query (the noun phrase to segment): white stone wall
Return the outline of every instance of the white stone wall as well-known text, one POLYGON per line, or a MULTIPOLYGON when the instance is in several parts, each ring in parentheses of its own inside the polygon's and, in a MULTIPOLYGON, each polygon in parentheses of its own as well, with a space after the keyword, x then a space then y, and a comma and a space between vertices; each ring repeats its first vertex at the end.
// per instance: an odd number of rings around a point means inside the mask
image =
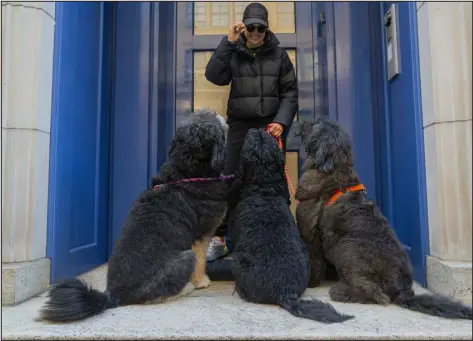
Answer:
POLYGON ((20 301, 48 285, 49 281, 49 262, 46 258, 49 156, 52 78, 55 19, 55 2, 2 2, 2 171, 2 251, 2 298, 11 303, 20 301))
POLYGON ((424 133, 427 185, 428 215, 431 258, 428 259, 428 285, 432 290, 471 301, 472 224, 472 2, 418 2, 417 9, 424 133))

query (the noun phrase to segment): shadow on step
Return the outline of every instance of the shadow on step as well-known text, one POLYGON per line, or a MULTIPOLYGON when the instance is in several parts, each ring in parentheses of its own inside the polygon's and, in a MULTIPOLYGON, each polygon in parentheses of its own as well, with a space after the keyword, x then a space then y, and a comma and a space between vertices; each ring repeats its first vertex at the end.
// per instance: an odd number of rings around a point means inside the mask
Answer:
MULTIPOLYGON (((212 281, 232 281, 234 280, 231 269, 234 261, 231 254, 225 257, 211 262, 207 262, 207 274, 212 281)), ((335 268, 332 266, 328 266, 326 273, 325 279, 329 281, 338 281, 338 277, 335 268)))
POLYGON ((223 258, 211 262, 207 262, 206 269, 207 274, 212 281, 232 281, 234 280, 231 269, 232 265, 234 261, 230 255, 223 258))

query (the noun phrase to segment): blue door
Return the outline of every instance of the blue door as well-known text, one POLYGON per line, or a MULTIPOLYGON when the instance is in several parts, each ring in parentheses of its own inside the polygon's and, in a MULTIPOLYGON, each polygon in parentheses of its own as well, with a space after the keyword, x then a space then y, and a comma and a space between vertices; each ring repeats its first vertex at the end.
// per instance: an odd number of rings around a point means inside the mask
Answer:
MULTIPOLYGON (((177 9, 176 80, 176 121, 180 120, 180 114, 188 110, 207 107, 214 109, 222 116, 226 116, 226 107, 229 91, 229 86, 216 86, 205 80, 205 68, 213 50, 217 47, 223 36, 228 35, 228 28, 233 21, 242 19, 244 9, 249 2, 177 2, 177 9)), ((265 6, 268 7, 270 27, 281 42, 280 46, 286 49, 296 69, 299 88, 299 111, 295 120, 314 120, 316 113, 323 114, 320 109, 323 98, 315 96, 315 88, 319 91, 321 80, 314 55, 313 20, 312 4, 308 2, 265 2, 265 6)), ((299 139, 294 137, 293 130, 288 135, 286 156, 288 169, 292 182, 296 187, 303 151, 299 139)), ((297 202, 293 199, 293 211, 297 202)))
POLYGON ((351 135, 355 154, 355 167, 368 190, 369 197, 375 200, 392 225, 408 253, 413 264, 414 280, 426 285, 425 264, 425 257, 428 253, 428 244, 424 161, 417 42, 416 3, 412 2, 398 3, 400 36, 401 74, 389 82, 387 78, 386 55, 383 16, 392 2, 324 2, 315 6, 325 12, 326 22, 327 61, 329 114, 343 125, 351 135))
POLYGON ((371 38, 372 26, 369 9, 369 2, 325 2, 316 4, 316 8, 325 19, 324 36, 326 48, 322 50, 327 59, 327 77, 329 114, 330 118, 337 120, 350 135, 352 142, 355 159, 355 168, 362 182, 367 189, 369 198, 376 201, 381 206, 381 189, 377 180, 376 143, 376 136, 377 128, 375 122, 377 113, 373 107, 375 95, 378 90, 374 87, 372 79, 374 66, 371 60, 371 50, 374 43, 371 38))
POLYGON ((129 210, 139 194, 149 186, 151 177, 155 175, 166 158, 166 151, 173 136, 174 108, 174 42, 175 3, 162 1, 158 2, 116 2, 114 14, 114 69, 112 110, 113 114, 112 139, 110 187, 110 215, 109 254, 120 233, 129 210))
POLYGON ((65 277, 74 276, 106 262, 108 247, 108 216, 110 113, 110 57, 111 47, 110 42, 112 4, 101 2, 58 2, 56 6, 56 22, 54 52, 53 87, 51 126, 47 253, 52 262, 51 282, 55 282, 65 277))
POLYGON ((382 2, 378 14, 377 20, 380 34, 381 42, 385 42, 385 34, 383 18, 390 5, 395 4, 397 12, 399 34, 400 74, 388 81, 387 76, 387 51, 383 43, 381 50, 382 62, 380 67, 384 72, 383 90, 385 94, 383 101, 385 114, 383 118, 383 133, 386 141, 383 146, 384 152, 388 157, 386 164, 387 184, 390 193, 388 209, 391 221, 413 264, 414 279, 426 286, 426 257, 429 252, 429 244, 426 200, 426 188, 422 115, 420 87, 420 76, 417 34, 417 14, 415 2, 382 2))
MULTIPOLYGON (((53 97, 51 124, 50 185, 48 223, 48 255, 52 260, 52 281, 86 271, 105 262, 133 201, 140 192, 148 186, 150 177, 155 174, 166 157, 181 112, 202 107, 211 107, 224 116, 229 87, 216 87, 205 80, 204 71, 210 55, 227 32, 230 21, 241 19, 246 2, 143 2, 93 3, 57 2, 56 17, 53 97)), ((351 134, 356 157, 356 168, 369 193, 393 224, 413 260, 416 280, 425 283, 425 258, 428 240, 426 229, 425 186, 423 159, 416 43, 415 3, 400 3, 402 75, 388 84, 384 73, 383 27, 381 19, 388 3, 266 2, 271 27, 294 62, 299 84, 299 105, 298 120, 312 120, 318 115, 327 115, 339 121, 351 134)), ((287 161, 291 178, 296 185, 304 155, 298 139, 288 132, 287 161)))

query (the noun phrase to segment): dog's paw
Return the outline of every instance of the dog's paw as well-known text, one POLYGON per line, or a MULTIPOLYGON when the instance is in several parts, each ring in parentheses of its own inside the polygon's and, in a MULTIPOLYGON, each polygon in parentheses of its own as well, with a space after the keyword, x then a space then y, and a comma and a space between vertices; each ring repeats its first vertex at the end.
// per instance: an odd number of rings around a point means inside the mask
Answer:
POLYGON ((194 285, 196 289, 200 289, 209 287, 211 285, 211 281, 207 275, 205 275, 198 279, 197 280, 194 276, 192 279, 192 282, 194 285))
POLYGON ((195 287, 193 283, 192 282, 188 282, 184 288, 181 293, 182 296, 185 296, 191 294, 195 289, 195 287))
POLYGON ((383 293, 378 294, 374 295, 374 298, 375 302, 381 305, 387 305, 391 303, 391 301, 390 297, 383 293))

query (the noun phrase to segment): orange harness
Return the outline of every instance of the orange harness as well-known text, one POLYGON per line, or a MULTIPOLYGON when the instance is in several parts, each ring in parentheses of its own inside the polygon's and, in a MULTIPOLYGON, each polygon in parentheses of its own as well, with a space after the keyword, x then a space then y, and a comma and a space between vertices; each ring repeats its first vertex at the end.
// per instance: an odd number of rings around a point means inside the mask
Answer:
POLYGON ((335 192, 336 193, 332 195, 325 205, 327 206, 335 202, 339 197, 345 193, 349 192, 364 191, 365 189, 365 187, 361 184, 357 184, 359 185, 351 186, 349 187, 344 189, 344 191, 340 190, 340 189, 335 192))
MULTIPOLYGON (((325 205, 329 205, 335 202, 339 197, 345 193, 350 192, 362 191, 366 190, 364 186, 362 184, 358 184, 358 185, 351 186, 344 189, 343 191, 339 189, 330 198, 325 205)), ((288 172, 286 164, 285 163, 284 170, 289 189, 295 198, 295 190, 293 186, 288 172)), ((276 140, 280 149, 282 150, 283 146, 281 137, 277 137, 276 140)), ((270 129, 272 125, 270 123, 265 130, 269 133, 270 129)), ((299 203, 299 200, 296 201, 299 203)))
MULTIPOLYGON (((295 197, 295 190, 293 186, 290 178, 289 175, 286 164, 284 166, 284 170, 288 186, 293 196, 295 197)), ((276 140, 280 149, 282 150, 283 149, 283 145, 281 137, 277 137, 276 140)), ((268 131, 268 134, 271 128, 272 124, 269 124, 266 129, 267 133, 268 131)), ((299 202, 298 200, 297 202, 299 202)))

